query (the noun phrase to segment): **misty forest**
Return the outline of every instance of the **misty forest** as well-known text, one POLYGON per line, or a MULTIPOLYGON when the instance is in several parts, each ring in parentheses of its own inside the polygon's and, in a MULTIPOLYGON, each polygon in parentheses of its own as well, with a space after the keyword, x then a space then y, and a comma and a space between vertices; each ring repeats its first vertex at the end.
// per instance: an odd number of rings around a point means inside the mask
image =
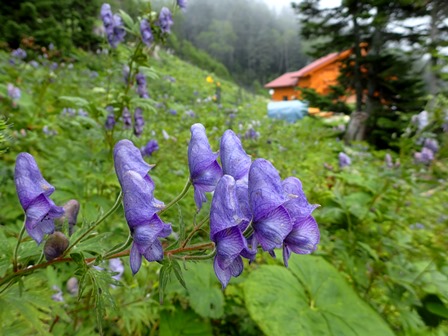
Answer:
POLYGON ((0 2, 0 335, 114 335, 377 336, 448 336, 448 8, 445 0, 297 0, 293 1, 255 0, 91 0, 20 0, 0 2))

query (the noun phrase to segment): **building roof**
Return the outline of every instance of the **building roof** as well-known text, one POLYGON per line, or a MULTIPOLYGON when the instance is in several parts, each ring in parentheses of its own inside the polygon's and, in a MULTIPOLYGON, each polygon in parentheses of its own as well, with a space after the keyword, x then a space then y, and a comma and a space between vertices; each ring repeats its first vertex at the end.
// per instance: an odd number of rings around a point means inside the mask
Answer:
POLYGON ((338 60, 342 59, 346 57, 350 54, 351 50, 347 50, 339 53, 332 53, 328 55, 318 59, 299 70, 294 72, 288 72, 268 83, 263 87, 267 88, 288 87, 296 85, 299 77, 304 77, 310 74, 310 73, 319 69, 338 60))

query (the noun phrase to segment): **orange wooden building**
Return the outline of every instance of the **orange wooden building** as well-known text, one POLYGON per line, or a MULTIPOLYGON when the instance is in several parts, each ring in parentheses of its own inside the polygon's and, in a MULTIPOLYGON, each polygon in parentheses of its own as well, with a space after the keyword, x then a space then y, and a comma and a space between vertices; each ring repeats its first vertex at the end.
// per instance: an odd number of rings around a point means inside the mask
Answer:
POLYGON ((277 101, 299 99, 300 97, 300 91, 296 90, 299 88, 310 88, 315 89, 317 93, 326 94, 329 92, 329 86, 337 84, 337 79, 340 73, 340 62, 349 56, 352 50, 347 50, 339 53, 333 53, 318 59, 296 72, 290 72, 286 73, 265 85, 264 88, 273 89, 272 100, 277 101))

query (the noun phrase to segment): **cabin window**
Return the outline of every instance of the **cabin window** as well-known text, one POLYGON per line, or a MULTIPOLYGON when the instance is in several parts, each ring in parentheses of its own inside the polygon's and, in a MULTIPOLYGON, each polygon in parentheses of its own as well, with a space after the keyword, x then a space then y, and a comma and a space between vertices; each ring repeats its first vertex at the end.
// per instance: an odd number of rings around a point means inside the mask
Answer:
POLYGON ((283 101, 288 101, 288 97, 287 96, 283 96, 283 101))

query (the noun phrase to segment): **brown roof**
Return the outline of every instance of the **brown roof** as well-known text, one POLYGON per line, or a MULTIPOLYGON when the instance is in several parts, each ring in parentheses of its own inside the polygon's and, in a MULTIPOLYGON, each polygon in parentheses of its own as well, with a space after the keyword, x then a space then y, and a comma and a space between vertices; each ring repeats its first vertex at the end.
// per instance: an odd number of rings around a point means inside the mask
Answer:
POLYGON ((350 49, 340 53, 332 53, 328 55, 318 59, 299 70, 295 72, 288 72, 268 83, 263 87, 267 88, 288 87, 296 85, 299 77, 304 77, 308 75, 312 72, 335 61, 347 57, 350 53, 350 49))

